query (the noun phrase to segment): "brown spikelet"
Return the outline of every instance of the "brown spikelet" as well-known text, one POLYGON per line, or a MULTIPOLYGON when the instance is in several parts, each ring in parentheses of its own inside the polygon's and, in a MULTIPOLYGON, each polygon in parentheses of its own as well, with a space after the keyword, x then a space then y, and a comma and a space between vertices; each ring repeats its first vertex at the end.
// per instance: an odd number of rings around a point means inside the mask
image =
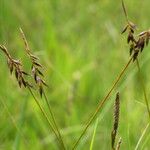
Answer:
POLYGON ((128 25, 126 25, 123 29, 121 33, 121 34, 125 33, 128 28, 128 25))
POLYGON ((135 48, 135 44, 133 43, 131 43, 130 48, 130 56, 131 56, 135 48))
POLYGON ((24 87, 28 87, 26 86, 31 85, 26 81, 24 76, 27 75, 29 75, 23 70, 22 69, 22 65, 20 60, 16 60, 12 58, 7 49, 4 45, 0 45, 0 49, 3 51, 7 58, 8 67, 10 71, 11 75, 13 72, 13 70, 15 70, 14 73, 17 81, 20 88, 21 88, 23 84, 24 87))
POLYGON ((12 74, 14 67, 13 63, 9 60, 8 59, 8 63, 7 61, 9 69, 11 74, 12 74))
POLYGON ((149 36, 147 34, 146 39, 146 46, 148 46, 149 42, 149 36))
POLYGON ((139 52, 139 50, 137 49, 134 50, 133 58, 133 62, 137 59, 139 52))
POLYGON ((127 42, 130 46, 130 50, 129 51, 131 56, 132 54, 133 62, 134 62, 137 58, 139 54, 139 52, 142 52, 144 50, 145 46, 148 46, 150 38, 150 30, 144 31, 143 31, 136 36, 133 34, 135 34, 136 26, 134 23, 128 20, 127 12, 125 6, 124 1, 122 0, 122 4, 123 12, 124 12, 127 23, 127 24, 124 28, 122 32, 123 33, 127 31, 128 31, 127 42))
POLYGON ((43 87, 41 86, 39 86, 39 91, 41 98, 43 94, 43 87))
POLYGON ((119 91, 116 95, 116 97, 114 105, 114 120, 113 129, 111 134, 112 148, 114 150, 115 148, 115 143, 117 131, 119 122, 119 114, 120 104, 119 91))
POLYGON ((30 59, 32 63, 31 72, 35 82, 38 87, 39 93, 41 97, 42 97, 44 90, 43 85, 46 86, 47 86, 47 85, 43 79, 41 78, 44 77, 44 76, 41 70, 43 67, 38 61, 39 60, 36 56, 32 54, 30 49, 26 38, 24 33, 22 29, 20 27, 20 31, 23 41, 24 41, 25 49, 26 52, 30 59))

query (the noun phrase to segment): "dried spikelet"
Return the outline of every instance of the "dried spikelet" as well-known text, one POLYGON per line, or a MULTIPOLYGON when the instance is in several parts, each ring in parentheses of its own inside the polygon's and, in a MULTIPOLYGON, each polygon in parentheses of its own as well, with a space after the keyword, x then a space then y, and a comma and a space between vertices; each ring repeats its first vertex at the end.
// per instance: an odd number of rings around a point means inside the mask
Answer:
POLYGON ((133 43, 131 43, 130 46, 130 56, 131 56, 135 48, 135 44, 133 43))
POLYGON ((122 32, 122 34, 126 32, 128 29, 127 43, 130 44, 130 55, 134 54, 133 55, 133 62, 135 61, 139 54, 139 52, 142 52, 145 47, 145 45, 148 46, 150 38, 150 30, 141 32, 138 36, 137 40, 134 35, 136 29, 136 25, 130 21, 128 19, 127 13, 124 3, 124 1, 122 0, 122 5, 123 11, 125 15, 127 21, 127 25, 124 28, 122 32))
POLYGON ((137 49, 134 50, 133 58, 133 62, 137 59, 139 52, 139 50, 137 49))
POLYGON ((43 85, 47 86, 47 85, 44 80, 39 77, 38 75, 36 78, 36 82, 39 88, 39 92, 41 97, 42 97, 44 90, 43 92, 44 88, 43 90, 43 85))
POLYGON ((142 53, 143 50, 145 45, 145 41, 144 37, 140 37, 138 40, 136 45, 135 48, 139 49, 142 53))
POLYGON ((123 29, 121 33, 122 34, 126 32, 128 28, 128 25, 126 25, 123 29))
MULTIPOLYGON (((138 54, 137 51, 134 50, 139 50, 139 45, 137 49, 137 43, 138 43, 134 36, 135 31, 136 27, 133 23, 128 21, 127 29, 125 30, 123 30, 125 31, 121 33, 124 33, 128 28, 128 31, 127 42, 130 46, 129 50, 130 48, 129 52, 131 56, 133 53, 133 61, 137 58, 138 54)), ((140 46, 141 52, 143 49, 144 47, 145 46, 140 44, 140 46)))
POLYGON ((120 150, 121 142, 122 144, 122 139, 120 137, 116 147, 116 150, 120 150))
POLYGON ((22 29, 20 27, 20 32, 23 40, 24 42, 26 52, 30 59, 32 63, 31 72, 36 84, 37 84, 39 91, 40 96, 42 97, 44 90, 43 92, 44 88, 43 90, 43 85, 46 86, 47 86, 47 85, 43 79, 42 80, 42 76, 44 76, 41 70, 39 70, 43 68, 43 66, 37 61, 39 60, 37 56, 36 58, 36 56, 32 54, 27 41, 24 33, 22 29))
POLYGON ((120 104, 119 91, 116 95, 116 97, 114 105, 114 120, 113 129, 111 135, 112 145, 112 149, 114 150, 115 149, 114 145, 115 147, 115 141, 118 127, 119 121, 119 114, 120 104))
POLYGON ((138 56, 139 52, 142 52, 144 50, 145 46, 148 46, 150 38, 150 31, 149 30, 147 31, 141 32, 138 36, 138 37, 137 41, 133 43, 134 45, 133 52, 134 50, 133 61, 135 61, 138 56))
POLYGON ((126 32, 128 29, 127 43, 130 45, 129 52, 131 56, 133 53, 133 61, 137 58, 139 49, 141 49, 141 52, 143 50, 144 46, 145 45, 141 45, 144 43, 139 43, 140 47, 136 45, 138 44, 137 40, 136 40, 134 35, 136 27, 137 26, 130 21, 128 21, 128 23, 126 27, 123 31, 122 33, 126 32))
POLYGON ((7 58, 7 60, 8 68, 9 68, 11 75, 15 69, 15 76, 20 88, 22 87, 22 85, 25 87, 29 86, 32 87, 28 82, 28 81, 25 80, 24 76, 27 75, 29 75, 24 71, 22 69, 22 65, 20 61, 21 60, 16 60, 12 58, 7 49, 4 45, 0 45, 0 49, 4 52, 7 58))
MULTIPOLYGON (((150 30, 146 31, 141 32, 138 36, 139 36, 140 43, 137 44, 140 45, 141 43, 141 48, 143 47, 144 48, 143 44, 144 45, 145 43, 147 47, 148 46, 150 38, 150 30)), ((144 49, 140 50, 142 51, 144 49)))

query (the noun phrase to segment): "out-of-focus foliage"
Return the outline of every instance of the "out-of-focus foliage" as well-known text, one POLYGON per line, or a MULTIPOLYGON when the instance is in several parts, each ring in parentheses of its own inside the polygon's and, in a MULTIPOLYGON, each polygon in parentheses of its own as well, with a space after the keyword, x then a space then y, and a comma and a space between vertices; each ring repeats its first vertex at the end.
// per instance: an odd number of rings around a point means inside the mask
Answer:
MULTIPOLYGON (((19 31, 19 26, 23 29, 33 53, 39 57, 44 67, 45 79, 50 87, 46 91, 57 121, 61 130, 64 140, 69 150, 82 131, 82 125, 86 122, 98 103, 105 95, 111 86, 118 74, 129 59, 129 52, 125 35, 120 34, 126 22, 121 5, 121 1, 95 0, 4 0, 0 0, 0 43, 5 45, 14 57, 23 61, 25 70, 28 71, 31 66, 30 62, 25 53, 23 43, 19 31)), ((29 145, 29 150, 52 150, 57 148, 54 135, 49 133, 48 126, 40 111, 29 93, 24 89, 19 89, 14 76, 10 76, 3 53, 1 51, 0 56, 0 106, 0 149, 5 150, 26 150, 27 148, 24 142, 24 138, 20 136, 14 125, 14 122, 21 130, 29 145)), ((111 148, 111 141, 110 139, 113 121, 113 104, 116 91, 120 91, 120 104, 121 108, 119 128, 119 136, 121 136, 123 141, 121 147, 124 150, 130 150, 134 149, 142 133, 148 122, 148 117, 141 87, 138 77, 136 64, 132 64, 121 81, 113 94, 103 109, 99 114, 99 120, 93 145, 94 150, 100 149, 105 150, 111 148)), ((150 26, 150 17, 149 0, 126 0, 125 2, 129 17, 138 25, 138 31, 147 30, 150 26)), ((143 80, 147 90, 148 100, 150 97, 150 78, 149 73, 150 63, 150 55, 149 51, 150 47, 147 47, 139 58, 141 67, 143 80)), ((89 149, 93 132, 94 125, 93 123, 79 145, 77 149, 85 150, 89 149)), ((150 146, 149 133, 147 131, 140 145, 140 149, 149 149, 150 146)), ((37 97, 41 97, 35 91, 37 97)), ((46 104, 43 103, 46 111, 46 104)))

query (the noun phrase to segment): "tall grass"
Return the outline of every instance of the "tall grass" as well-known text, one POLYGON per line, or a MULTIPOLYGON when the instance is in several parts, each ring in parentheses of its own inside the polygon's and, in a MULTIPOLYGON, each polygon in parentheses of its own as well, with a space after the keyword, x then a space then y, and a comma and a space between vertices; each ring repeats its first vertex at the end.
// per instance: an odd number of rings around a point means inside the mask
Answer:
MULTIPOLYGON (((126 70, 128 66, 132 61, 132 57, 128 59, 128 49, 124 42, 120 37, 120 31, 123 13, 121 15, 121 6, 111 2, 101 1, 94 2, 88 1, 78 0, 71 3, 67 0, 61 1, 54 0, 50 1, 37 2, 31 1, 29 7, 29 1, 19 2, 1 1, 2 12, 0 16, 3 23, 1 27, 1 35, 0 39, 16 58, 22 58, 25 69, 29 69, 30 64, 27 60, 22 48, 21 42, 17 28, 21 25, 25 29, 31 49, 35 50, 34 53, 37 54, 45 65, 47 75, 46 80, 50 86, 46 91, 47 96, 54 111, 55 117, 63 132, 69 125, 74 130, 73 126, 77 124, 85 124, 84 120, 89 120, 81 135, 79 133, 64 135, 63 140, 69 150, 73 145, 73 141, 77 141, 75 149, 84 134, 94 120, 98 115, 100 109, 100 116, 104 115, 103 109, 110 104, 112 100, 110 96, 111 92, 120 89, 124 83, 126 86, 122 93, 122 105, 120 123, 120 133, 123 140, 121 147, 123 149, 134 149, 140 136, 139 134, 145 125, 147 120, 142 118, 141 114, 145 114, 145 109, 149 110, 148 103, 148 94, 145 89, 150 86, 148 80, 148 62, 143 67, 144 58, 149 59, 149 55, 145 48, 140 57, 138 56, 142 68, 138 67, 142 80, 141 84, 137 83, 136 75, 129 81, 127 77, 131 74, 136 64, 136 62, 126 70), (98 103, 97 98, 102 98, 119 72, 126 62, 128 62, 126 66, 121 73, 103 101, 102 100, 90 120, 87 119, 98 103), (70 113, 68 113, 68 93, 72 95, 70 113), (77 71, 80 76, 77 82, 77 86, 73 86, 75 82, 74 75, 77 71), (129 139, 130 143, 126 142, 127 138, 127 123, 129 127, 129 139), (143 91, 144 93, 146 105, 143 101, 143 91), (77 88, 74 90, 67 90, 71 87, 77 88), (101 107, 106 103, 105 107, 101 107)), ((31 115, 33 105, 31 97, 26 112, 30 113, 25 118, 27 121, 27 127, 22 126, 22 130, 25 128, 26 135, 31 138, 30 148, 43 149, 57 149, 56 144, 49 139, 48 144, 41 145, 41 138, 51 137, 52 132, 47 133, 48 124, 40 121, 40 112, 37 108, 37 118, 31 115), (35 129, 35 122, 37 122, 35 129)), ((6 96, 6 102, 12 110, 12 116, 19 114, 19 105, 22 104, 21 99, 24 90, 14 90, 16 86, 14 78, 8 77, 12 81, 12 85, 4 77, 8 76, 4 63, 4 57, 0 56, 2 61, 0 73, 0 82, 4 85, 0 89, 2 96, 6 96)), ((112 120, 109 109, 97 127, 94 144, 94 148, 99 148, 99 143, 103 149, 107 149, 110 141, 110 135, 111 125, 108 123, 112 120)), ((142 2, 137 2, 126 1, 129 14, 135 18, 139 14, 137 22, 141 24, 142 28, 147 28, 149 23, 148 18, 148 9, 149 0, 142 2), (138 14, 139 6, 142 13, 138 14)), ((7 120, 2 116, 3 123, 1 123, 0 127, 5 129, 1 132, 0 144, 4 140, 5 149, 10 149, 13 142, 13 134, 11 137, 9 133, 15 133, 15 129, 9 125, 7 120), (10 127, 10 131, 5 128, 6 124, 10 127)), ((88 149, 92 139, 87 138, 84 149, 88 149)), ((43 105, 43 111, 49 111, 47 107, 49 103, 46 104, 39 100, 43 105)), ((56 136, 61 145, 62 144, 58 130, 56 136)), ((25 143, 21 143, 21 148, 25 147, 25 143)), ((143 146, 148 147, 149 142, 143 146)), ((2 104, 2 110, 4 109, 2 104)))

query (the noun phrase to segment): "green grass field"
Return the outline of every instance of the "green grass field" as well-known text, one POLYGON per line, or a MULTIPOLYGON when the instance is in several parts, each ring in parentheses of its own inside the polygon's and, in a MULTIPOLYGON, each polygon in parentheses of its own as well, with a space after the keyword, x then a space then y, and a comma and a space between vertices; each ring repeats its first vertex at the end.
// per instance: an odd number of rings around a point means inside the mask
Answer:
MULTIPOLYGON (((129 59, 129 48, 126 41, 126 35, 121 35, 121 31, 126 24, 125 18, 121 4, 121 0, 114 1, 106 0, 21 0, 0 0, 0 44, 5 44, 12 56, 23 61, 25 70, 29 70, 31 65, 24 51, 24 45, 19 32, 19 26, 23 29, 33 53, 39 57, 41 63, 44 67, 45 80, 50 87, 45 89, 47 95, 56 119, 59 125, 64 141, 68 150, 72 148, 73 144, 79 137, 88 118, 95 110, 97 105, 107 93, 114 81, 129 59)), ((48 125, 29 92, 23 88, 21 90, 17 85, 15 77, 10 75, 7 65, 6 59, 0 50, 0 131, 0 150, 57 150, 58 148, 54 134, 49 130, 48 125)), ((146 128, 149 122, 148 114, 144 100, 143 92, 139 80, 136 63, 132 63, 127 71, 98 115, 98 121, 94 121, 77 147, 78 150, 90 150, 90 146, 95 128, 95 137, 93 140, 93 150, 107 150, 111 149, 111 134, 113 123, 113 104, 117 90, 120 92, 120 119, 117 139, 122 138, 121 150, 135 150, 139 140, 146 127, 145 133, 137 149, 140 150, 150 150, 150 127, 146 128)), ((129 17, 138 27, 138 32, 149 29, 150 25, 150 17, 149 0, 125 0, 126 5, 129 17)), ((139 59, 143 80, 146 88, 148 99, 150 99, 150 78, 149 74, 150 62, 150 45, 140 54, 139 59)), ((39 100, 44 105, 44 109, 47 110, 46 104, 40 98, 38 91, 34 91, 39 100)))

